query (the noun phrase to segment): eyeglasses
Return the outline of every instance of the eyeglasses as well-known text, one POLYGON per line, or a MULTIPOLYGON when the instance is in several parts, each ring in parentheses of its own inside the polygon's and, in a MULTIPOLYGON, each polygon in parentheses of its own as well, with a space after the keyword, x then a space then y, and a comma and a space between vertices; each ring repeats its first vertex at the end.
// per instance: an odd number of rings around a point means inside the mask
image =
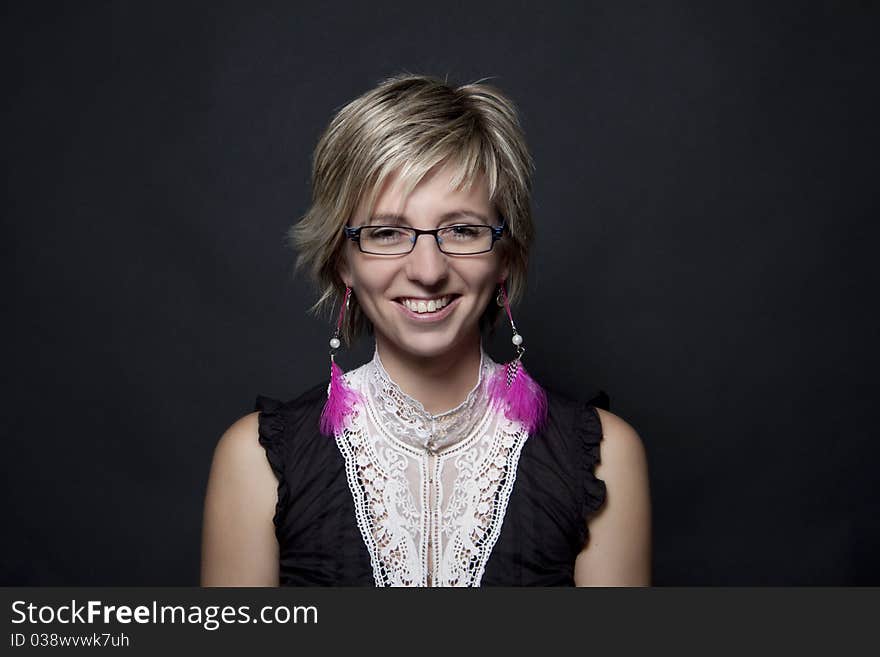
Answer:
POLYGON ((361 252, 376 255, 404 255, 413 251, 418 237, 424 234, 433 235, 441 252, 451 255, 472 255, 491 251, 495 242, 502 237, 506 223, 503 219, 498 227, 481 224, 457 224, 440 228, 427 230, 398 226, 378 226, 344 227, 346 237, 357 243, 361 252))

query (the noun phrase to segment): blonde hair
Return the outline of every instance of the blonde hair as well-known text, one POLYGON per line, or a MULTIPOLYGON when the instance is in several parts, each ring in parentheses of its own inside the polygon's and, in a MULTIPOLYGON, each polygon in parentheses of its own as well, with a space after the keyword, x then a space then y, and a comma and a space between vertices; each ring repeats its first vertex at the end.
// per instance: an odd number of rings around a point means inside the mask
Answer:
MULTIPOLYGON (((338 272, 346 240, 343 229, 363 202, 372 213, 382 184, 396 172, 407 196, 423 177, 439 164, 453 164, 458 169, 451 182, 455 188, 470 186, 481 174, 487 178, 490 200, 506 222, 506 233, 497 245, 510 268, 506 288, 512 304, 521 297, 525 284, 529 250, 534 234, 531 212, 531 179, 534 167, 513 102, 496 88, 480 81, 456 87, 431 76, 403 74, 388 78, 338 111, 320 138, 313 155, 311 207, 288 232, 289 242, 298 253, 295 272, 306 269, 318 287, 319 297, 309 312, 332 317, 335 303, 342 298, 345 288, 338 272)), ((352 296, 342 337, 350 345, 365 327, 372 333, 372 326, 352 296)), ((480 327, 494 328, 500 309, 493 300, 480 319, 480 327)))

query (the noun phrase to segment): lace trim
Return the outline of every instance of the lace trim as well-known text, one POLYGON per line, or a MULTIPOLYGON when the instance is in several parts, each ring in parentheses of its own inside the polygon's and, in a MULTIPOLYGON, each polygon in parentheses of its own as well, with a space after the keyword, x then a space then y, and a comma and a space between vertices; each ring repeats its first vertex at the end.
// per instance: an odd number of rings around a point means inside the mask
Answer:
MULTIPOLYGON (((413 445, 411 440, 400 440, 400 433, 390 431, 385 423, 384 402, 366 394, 367 404, 358 404, 347 427, 336 434, 336 442, 345 459, 348 483, 353 496, 357 523, 369 552, 376 586, 479 586, 487 561, 499 536, 514 483, 520 454, 528 434, 521 423, 508 420, 500 411, 490 409, 488 404, 468 405, 469 431, 455 445, 432 451, 413 445)), ((345 375, 350 386, 368 392, 372 371, 368 364, 345 375)), ((483 362, 491 367, 496 365, 486 356, 483 362)))
POLYGON ((369 396, 374 402, 381 419, 381 424, 397 439, 420 448, 441 449, 461 440, 479 419, 480 411, 487 394, 487 384, 491 377, 493 363, 481 346, 480 351, 481 356, 477 382, 463 402, 454 408, 439 414, 433 415, 427 411, 422 403, 405 393, 391 378, 386 371, 376 350, 371 362, 366 364, 369 396))
POLYGON ((517 465, 527 434, 523 426, 506 421, 499 424, 489 447, 482 459, 473 459, 470 452, 463 454, 455 460, 461 476, 455 481, 455 489, 437 530, 443 550, 437 579, 442 586, 479 586, 490 554, 499 536, 516 476, 517 465))
MULTIPOLYGON (((376 450, 366 438, 363 431, 352 423, 335 437, 345 459, 347 479, 354 499, 357 523, 369 552, 376 586, 418 586, 424 584, 417 538, 423 531, 423 520, 403 474, 406 464, 403 455, 393 450, 376 450)), ((424 478, 424 468, 419 473, 424 478)))

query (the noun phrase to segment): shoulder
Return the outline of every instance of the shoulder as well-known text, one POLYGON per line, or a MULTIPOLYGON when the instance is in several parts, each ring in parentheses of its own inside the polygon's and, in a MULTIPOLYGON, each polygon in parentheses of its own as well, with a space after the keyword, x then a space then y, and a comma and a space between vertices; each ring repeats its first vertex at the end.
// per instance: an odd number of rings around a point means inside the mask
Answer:
POLYGON ((269 406, 275 406, 284 413, 289 414, 294 414, 313 410, 316 406, 321 407, 326 400, 329 379, 326 379, 321 382, 307 389, 296 397, 284 402, 278 401, 258 394, 256 410, 260 410, 261 401, 269 400, 274 403, 269 406))
POLYGON ((634 427, 621 417, 603 408, 594 407, 600 420, 602 432, 602 439, 600 445, 600 461, 596 469, 596 474, 601 477, 600 471, 624 469, 631 470, 646 467, 646 454, 642 440, 634 427))
POLYGON ((538 433, 540 440, 534 441, 532 449, 556 451, 566 455, 561 462, 574 472, 575 476, 579 476, 585 468, 591 470, 599 458, 599 447, 602 437, 602 426, 597 412, 600 406, 608 408, 608 395, 603 391, 594 387, 585 387, 576 397, 565 392, 544 386, 547 403, 547 412, 546 419, 538 433))
POLYGON ((215 448, 212 469, 226 476, 235 476, 240 475, 246 478, 251 474, 264 473, 268 470, 264 451, 259 442, 259 417, 260 413, 255 411, 247 414, 237 420, 227 428, 220 438, 215 448))
POLYGON ((652 518, 647 459, 642 441, 636 430, 624 419, 607 410, 596 408, 601 425, 600 457, 595 469, 595 475, 607 489, 607 500, 589 523, 588 542, 577 558, 575 568, 575 585, 628 586, 648 585, 651 580, 651 532, 652 518))
POLYGON ((258 428, 261 443, 278 442, 304 426, 308 427, 313 424, 315 417, 320 415, 327 397, 326 393, 328 381, 324 381, 287 402, 260 394, 256 397, 254 409, 258 418, 258 428))
POLYGON ((326 382, 309 389, 293 399, 285 401, 262 395, 257 395, 253 411, 239 418, 225 430, 216 445, 214 459, 215 467, 220 466, 225 470, 233 466, 239 470, 255 469, 262 472, 266 472, 266 450, 274 451, 280 448, 292 430, 309 417, 320 412, 325 394, 326 382))
POLYGON ((317 406, 321 406, 326 399, 326 393, 329 380, 324 381, 306 390, 294 398, 285 401, 261 394, 257 394, 254 406, 255 411, 264 415, 293 416, 311 411, 317 406))
POLYGON ((605 391, 595 386, 587 386, 575 396, 561 390, 550 387, 541 386, 546 396, 548 422, 545 427, 556 425, 567 430, 573 425, 577 428, 581 428, 586 424, 595 424, 597 431, 599 428, 597 416, 593 411, 593 407, 605 409, 609 408, 609 397, 605 391))
POLYGON ((276 503, 276 488, 275 479, 258 440, 258 412, 252 412, 238 419, 222 434, 215 449, 205 497, 202 533, 202 554, 201 581, 203 586, 250 586, 277 585, 277 546, 274 535, 273 516, 276 503))

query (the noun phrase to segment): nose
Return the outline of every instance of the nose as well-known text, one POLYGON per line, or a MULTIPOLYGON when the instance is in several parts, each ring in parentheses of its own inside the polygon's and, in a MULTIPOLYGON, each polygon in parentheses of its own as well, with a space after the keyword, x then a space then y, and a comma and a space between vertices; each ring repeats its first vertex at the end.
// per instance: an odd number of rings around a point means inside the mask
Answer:
POLYGON ((434 236, 427 234, 422 234, 417 236, 413 251, 406 258, 406 274, 411 280, 416 281, 427 287, 435 286, 443 281, 448 274, 448 264, 447 256, 441 252, 434 236))

